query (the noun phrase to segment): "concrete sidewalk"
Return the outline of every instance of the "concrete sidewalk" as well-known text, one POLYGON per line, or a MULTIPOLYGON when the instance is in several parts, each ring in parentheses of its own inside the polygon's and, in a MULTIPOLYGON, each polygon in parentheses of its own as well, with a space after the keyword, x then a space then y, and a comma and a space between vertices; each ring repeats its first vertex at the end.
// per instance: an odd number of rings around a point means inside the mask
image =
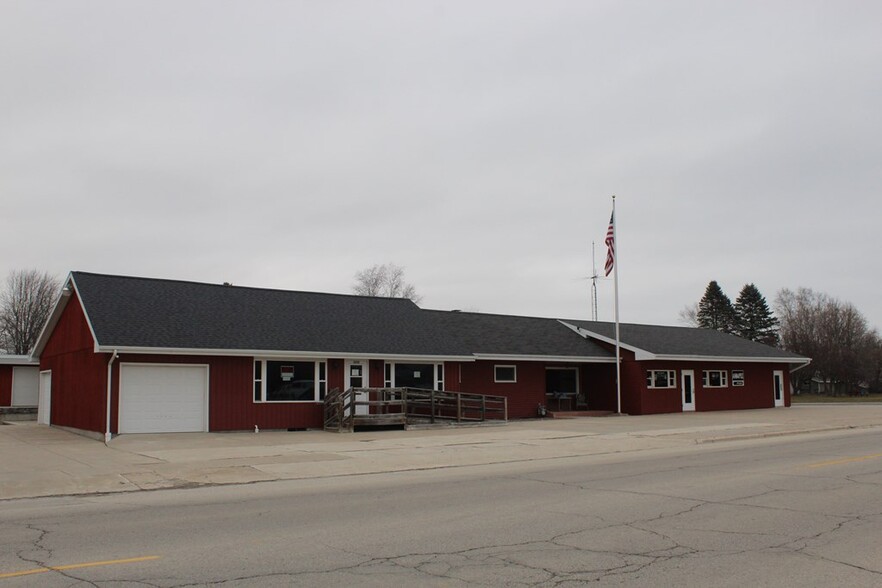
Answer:
POLYGON ((129 491, 291 479, 300 479, 479 465, 630 452, 703 443, 813 432, 882 427, 882 405, 855 405, 804 405, 781 409, 592 418, 516 421, 503 426, 334 434, 321 431, 123 435, 113 439, 109 446, 87 437, 28 421, 0 426, 0 499, 129 491))

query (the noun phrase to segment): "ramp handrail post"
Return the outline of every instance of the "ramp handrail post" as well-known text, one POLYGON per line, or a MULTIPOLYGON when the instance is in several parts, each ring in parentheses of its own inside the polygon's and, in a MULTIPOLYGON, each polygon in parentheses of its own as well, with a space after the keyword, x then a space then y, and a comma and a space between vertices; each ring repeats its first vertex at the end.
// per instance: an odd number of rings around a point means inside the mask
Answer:
POLYGON ((487 420, 486 419, 486 396, 482 395, 481 398, 481 421, 487 420))
POLYGON ((456 395, 457 401, 457 422, 461 422, 462 412, 462 397, 461 393, 457 393, 456 395))
POLYGON ((349 419, 349 426, 350 432, 354 432, 354 417, 356 412, 355 399, 357 395, 354 388, 350 388, 349 391, 350 399, 349 410, 350 414, 349 419))
POLYGON ((430 422, 433 423, 435 422, 435 392, 433 388, 430 392, 430 422))

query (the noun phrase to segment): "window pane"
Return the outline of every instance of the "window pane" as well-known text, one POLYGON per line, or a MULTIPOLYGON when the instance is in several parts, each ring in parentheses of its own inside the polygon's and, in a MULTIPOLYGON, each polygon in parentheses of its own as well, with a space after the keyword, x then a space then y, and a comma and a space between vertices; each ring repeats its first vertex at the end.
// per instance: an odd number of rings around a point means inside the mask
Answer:
POLYGON ((254 379, 257 380, 261 380, 262 374, 262 362, 258 360, 259 361, 255 361, 254 366, 254 379))
POLYGON ((668 387, 668 371, 655 371, 655 387, 660 388, 664 388, 668 387))
POLYGON ((315 362, 279 361, 268 361, 266 372, 266 401, 312 401, 316 399, 315 372, 315 362))
POLYGON ((433 389, 434 381, 434 364, 408 364, 396 363, 394 370, 396 387, 408 387, 429 389, 433 389))
POLYGON ((261 401, 261 382, 258 381, 254 383, 254 401, 258 402, 261 401))
POLYGON ((514 382, 516 379, 516 368, 513 366, 494 366, 494 377, 495 381, 500 382, 514 382))

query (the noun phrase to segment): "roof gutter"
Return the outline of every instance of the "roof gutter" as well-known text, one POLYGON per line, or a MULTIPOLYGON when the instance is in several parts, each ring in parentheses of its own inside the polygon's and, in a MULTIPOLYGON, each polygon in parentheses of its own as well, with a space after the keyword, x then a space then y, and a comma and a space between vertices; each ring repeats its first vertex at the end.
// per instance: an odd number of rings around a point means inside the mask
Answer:
POLYGON ((285 359, 300 358, 308 359, 325 358, 370 359, 384 359, 394 361, 456 361, 471 362, 475 361, 475 355, 404 354, 400 353, 327 351, 298 351, 246 349, 153 347, 99 345, 95 345, 95 353, 109 353, 113 352, 130 354, 157 355, 166 355, 170 354, 196 356, 252 357, 264 359, 281 358, 285 359))
POLYGON ((797 365, 788 371, 791 373, 791 374, 807 366, 811 363, 811 359, 806 357, 805 361, 797 365))
POLYGON ((106 401, 106 426, 104 438, 105 445, 108 445, 112 437, 111 430, 111 413, 112 379, 112 366, 118 355, 117 350, 114 350, 111 355, 110 359, 107 366, 107 378, 106 401))

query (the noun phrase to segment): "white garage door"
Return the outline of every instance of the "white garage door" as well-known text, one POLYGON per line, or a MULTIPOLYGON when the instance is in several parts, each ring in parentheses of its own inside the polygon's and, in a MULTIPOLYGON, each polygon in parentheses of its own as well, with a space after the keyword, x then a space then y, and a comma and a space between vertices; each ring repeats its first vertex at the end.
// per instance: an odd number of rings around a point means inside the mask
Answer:
POLYGON ((12 402, 12 406, 37 406, 39 399, 39 367, 13 367, 13 379, 12 402))
POLYGON ((208 366, 120 364, 120 404, 119 429, 121 433, 198 432, 207 431, 208 366))

